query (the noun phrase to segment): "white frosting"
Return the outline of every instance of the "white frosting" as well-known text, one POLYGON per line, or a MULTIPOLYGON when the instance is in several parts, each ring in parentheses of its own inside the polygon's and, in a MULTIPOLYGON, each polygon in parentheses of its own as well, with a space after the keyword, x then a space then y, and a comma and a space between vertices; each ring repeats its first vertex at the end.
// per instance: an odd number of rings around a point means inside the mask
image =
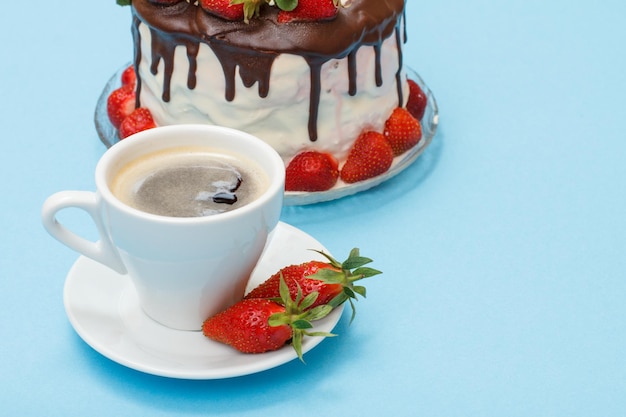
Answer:
MULTIPOLYGON (((260 98, 257 83, 250 88, 244 86, 240 77, 236 76, 235 99, 229 103, 225 98, 225 80, 221 64, 209 46, 201 43, 197 59, 197 86, 191 91, 187 86, 189 63, 184 45, 175 50, 174 69, 171 81, 171 101, 162 102, 164 68, 161 60, 156 77, 150 71, 151 55, 151 34, 147 26, 142 23, 139 28, 142 54, 139 71, 142 84, 140 100, 142 107, 148 107, 158 125, 191 123, 214 124, 243 130, 260 138, 276 149, 286 163, 302 150, 313 149, 332 153, 340 162, 344 160, 354 140, 366 129, 382 131, 386 118, 398 104, 396 77, 399 62, 397 44, 393 36, 383 42, 381 50, 382 75, 383 83, 380 87, 375 84, 375 54, 373 46, 362 46, 357 53, 357 95, 348 95, 348 58, 331 60, 322 67, 319 112, 317 121, 318 139, 313 142, 309 139, 308 126, 309 112, 310 68, 303 58, 297 55, 283 54, 277 57, 272 66, 268 97, 260 98)), ((404 100, 408 98, 406 75, 403 70, 402 79, 404 100)))

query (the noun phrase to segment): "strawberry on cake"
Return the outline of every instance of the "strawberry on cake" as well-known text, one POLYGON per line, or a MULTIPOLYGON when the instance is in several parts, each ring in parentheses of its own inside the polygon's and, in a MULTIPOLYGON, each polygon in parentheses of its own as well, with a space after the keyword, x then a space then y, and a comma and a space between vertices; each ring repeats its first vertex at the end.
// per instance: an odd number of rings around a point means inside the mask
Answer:
POLYGON ((323 191, 344 183, 353 183, 377 176, 387 171, 395 158, 417 145, 422 137, 420 121, 426 105, 426 97, 416 82, 407 79, 402 53, 405 40, 405 0, 118 0, 118 4, 130 4, 132 12, 132 32, 135 50, 134 63, 123 75, 122 86, 109 96, 108 113, 121 139, 139 130, 155 126, 188 123, 216 124, 243 130, 270 144, 282 157, 287 168, 287 191, 323 191))

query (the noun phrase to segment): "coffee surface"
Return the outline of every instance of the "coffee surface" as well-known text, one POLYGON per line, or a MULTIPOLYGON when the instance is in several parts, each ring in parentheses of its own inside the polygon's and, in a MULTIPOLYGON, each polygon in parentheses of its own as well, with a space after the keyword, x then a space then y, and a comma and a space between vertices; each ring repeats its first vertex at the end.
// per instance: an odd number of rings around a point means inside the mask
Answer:
POLYGON ((225 212, 244 206, 260 196, 268 186, 267 176, 256 163, 247 159, 216 152, 206 148, 183 147, 152 153, 142 157, 122 167, 111 183, 111 190, 116 197, 126 204, 139 210, 158 215, 173 217, 195 217, 208 216, 225 212))

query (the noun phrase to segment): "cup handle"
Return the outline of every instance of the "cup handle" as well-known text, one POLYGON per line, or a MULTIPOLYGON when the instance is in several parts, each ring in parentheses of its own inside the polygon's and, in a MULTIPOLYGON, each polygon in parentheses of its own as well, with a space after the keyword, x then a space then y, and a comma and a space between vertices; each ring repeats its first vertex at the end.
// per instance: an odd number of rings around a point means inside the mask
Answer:
POLYGON ((42 224, 49 234, 60 242, 72 249, 112 269, 121 274, 126 274, 127 270, 109 237, 106 228, 103 223, 99 210, 99 198, 96 193, 87 191, 63 191, 52 195, 45 202, 42 209, 42 224), (88 213, 96 225, 100 239, 96 243, 79 236, 62 225, 57 219, 57 213, 66 208, 78 208, 88 213))

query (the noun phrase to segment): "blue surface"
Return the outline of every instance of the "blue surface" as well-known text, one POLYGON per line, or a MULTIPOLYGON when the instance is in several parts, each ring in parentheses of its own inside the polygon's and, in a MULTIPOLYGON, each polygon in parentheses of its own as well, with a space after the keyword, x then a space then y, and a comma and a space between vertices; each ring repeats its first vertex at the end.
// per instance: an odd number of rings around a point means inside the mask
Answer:
MULTIPOLYGON (((78 255, 48 237, 39 221, 41 204, 48 195, 63 189, 93 189, 93 168, 105 149, 97 137, 92 120, 94 105, 105 82, 132 54, 129 11, 110 0, 90 3, 6 2, 0 17, 4 59, 0 75, 0 117, 3 143, 0 160, 2 194, 0 270, 1 331, 0 352, 0 409, 3 415, 40 416, 290 415, 302 405, 326 415, 462 416, 626 416, 626 173, 624 132, 626 85, 626 2, 607 0, 594 4, 561 0, 455 1, 409 1, 407 14, 409 39, 405 61, 418 71, 436 95, 441 112, 440 129, 432 146, 418 162, 396 178, 369 192, 330 203, 284 209, 283 220, 313 235, 340 258, 357 245, 385 274, 368 282, 368 295, 351 327, 345 314, 337 329, 340 337, 329 339, 306 355, 307 365, 294 362, 260 374, 220 381, 180 381, 146 375, 110 362, 83 343, 66 320, 62 297, 64 278, 78 255)), ((90 234, 88 219, 75 226, 90 234)))

